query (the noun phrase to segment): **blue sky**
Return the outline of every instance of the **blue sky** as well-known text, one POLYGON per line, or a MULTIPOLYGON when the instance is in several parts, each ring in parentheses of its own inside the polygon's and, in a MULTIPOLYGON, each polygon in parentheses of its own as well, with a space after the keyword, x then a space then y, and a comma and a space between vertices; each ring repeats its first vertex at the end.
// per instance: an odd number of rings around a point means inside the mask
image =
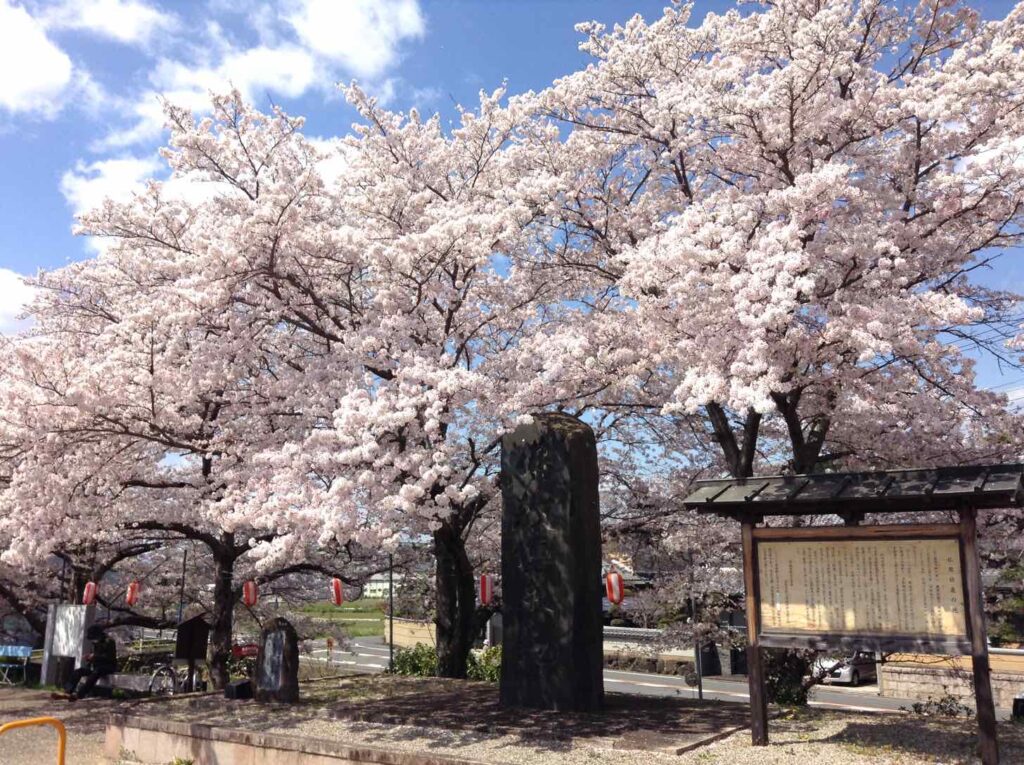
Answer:
MULTIPOLYGON (((163 141, 159 97, 201 109, 209 89, 222 90, 233 84, 264 108, 272 101, 307 119, 306 134, 325 137, 348 133, 356 116, 337 92, 336 83, 355 79, 394 109, 418 108, 452 116, 454 103, 474 104, 480 88, 491 90, 507 80, 511 93, 538 88, 588 63, 578 49, 577 22, 595 19, 611 25, 639 13, 649 20, 658 17, 667 0, 284 0, 275 3, 251 0, 0 0, 0 331, 10 329, 25 292, 16 277, 92 255, 87 241, 71 236, 74 212, 93 206, 106 194, 125 195, 145 178, 163 173, 156 151, 163 141)), ((1024 269, 1006 257, 990 280, 1024 290, 1024 269)), ((986 18, 1002 18, 1013 5, 1009 0, 975 2, 986 18)), ((732 6, 723 0, 697 0, 694 18, 732 6)), ((986 364, 983 379, 990 386, 1022 376, 1012 371, 1004 378, 986 364)))

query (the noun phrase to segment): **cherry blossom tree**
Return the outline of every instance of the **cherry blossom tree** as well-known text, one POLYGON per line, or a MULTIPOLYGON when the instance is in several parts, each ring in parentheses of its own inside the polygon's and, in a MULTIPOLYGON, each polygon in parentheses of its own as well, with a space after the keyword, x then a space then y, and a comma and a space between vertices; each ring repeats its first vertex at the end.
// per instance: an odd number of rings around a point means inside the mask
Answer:
POLYGON ((741 13, 712 14, 691 27, 689 5, 674 6, 649 25, 638 16, 609 32, 597 24, 580 25, 595 63, 526 98, 542 123, 531 132, 535 206, 546 218, 539 245, 531 251, 538 268, 570 272, 583 310, 535 342, 538 384, 580 403, 600 388, 604 406, 640 407, 697 418, 719 445, 728 473, 750 476, 757 461, 782 456, 792 471, 808 472, 841 457, 848 465, 995 458, 1020 453, 1018 419, 1006 413, 1004 397, 977 388, 970 349, 982 348, 1015 365, 1018 359, 1004 341, 1019 319, 1019 295, 985 287, 976 277, 1000 254, 1019 243, 1024 212, 1024 6, 999 22, 982 22, 975 11, 955 2, 928 0, 909 10, 875 2, 813 2, 781 0, 741 13))
POLYGON ((542 91, 510 99, 497 90, 447 130, 438 118, 390 113, 354 86, 346 92, 364 121, 327 156, 301 134, 302 121, 276 110, 264 115, 234 94, 214 97, 212 117, 168 106, 170 177, 124 203, 109 202, 82 218, 82 233, 104 239, 104 254, 41 278, 33 333, 1 347, 0 442, 13 444, 0 505, 11 563, 45 554, 93 522, 89 535, 102 543, 133 527, 203 543, 218 566, 214 654, 225 659, 237 562, 269 577, 368 550, 395 551, 403 540, 431 539, 440 673, 462 676, 477 617, 473 571, 493 555, 498 442, 503 431, 529 413, 556 407, 585 418, 600 432, 608 509, 623 533, 669 527, 681 547, 706 551, 708 577, 731 540, 663 512, 696 475, 723 472, 744 477, 767 465, 803 473, 832 465, 863 466, 1010 458, 1020 453, 1020 424, 1003 397, 977 387, 971 353, 980 348, 1013 365, 1019 295, 984 286, 977 274, 1020 240, 1024 207, 1024 5, 995 23, 950 0, 928 0, 909 10, 878 2, 782 0, 691 22, 689 5, 674 5, 650 25, 638 17, 619 28, 582 25, 593 64, 542 91))
POLYGON ((5 362, 0 406, 6 487, 0 494, 0 528, 9 542, 5 561, 29 569, 52 555, 65 556, 76 575, 72 593, 77 593, 87 577, 97 581, 113 567, 179 539, 203 545, 214 565, 210 670, 216 684, 226 683, 226 663, 230 653, 233 610, 241 591, 240 577, 268 581, 306 570, 357 581, 356 551, 321 538, 315 523, 298 508, 284 515, 269 508, 249 517, 224 499, 249 477, 247 461, 253 450, 264 449, 290 418, 259 369, 266 357, 240 354, 214 320, 196 310, 193 292, 184 292, 146 259, 113 252, 39 277, 40 296, 31 309, 35 327, 30 334, 7 341, 0 351, 5 362), (100 559, 80 552, 107 551, 100 559))
MULTIPOLYGON (((193 325, 203 337, 185 347, 171 340, 181 329, 168 327, 167 339, 182 354, 181 367, 204 381, 195 401, 225 401, 189 421, 230 435, 233 446, 214 449, 215 438, 203 430, 201 444, 188 444, 189 466, 215 487, 209 500, 233 524, 243 520, 257 527, 316 529, 317 544, 355 542, 370 548, 394 549, 402 539, 428 534, 433 542, 440 672, 461 677, 476 624, 474 565, 466 546, 477 522, 493 503, 498 437, 517 412, 508 406, 520 337, 549 318, 540 307, 560 300, 556 286, 521 277, 505 254, 517 247, 534 214, 514 193, 519 171, 503 148, 515 134, 516 114, 499 106, 501 92, 483 98, 479 110, 463 112, 460 126, 446 134, 438 120, 391 114, 353 87, 349 95, 367 123, 340 147, 341 175, 326 179, 317 169, 322 157, 299 133, 301 122, 280 113, 261 115, 235 95, 215 99, 214 117, 197 121, 184 110, 168 109, 172 137, 166 154, 177 179, 214 184, 218 193, 182 204, 159 182, 127 204, 110 204, 83 218, 83 232, 109 240, 109 258, 144 264, 151 295, 131 309, 141 320, 193 325)), ((300 535, 276 535, 265 555, 279 557, 275 546, 300 535)))

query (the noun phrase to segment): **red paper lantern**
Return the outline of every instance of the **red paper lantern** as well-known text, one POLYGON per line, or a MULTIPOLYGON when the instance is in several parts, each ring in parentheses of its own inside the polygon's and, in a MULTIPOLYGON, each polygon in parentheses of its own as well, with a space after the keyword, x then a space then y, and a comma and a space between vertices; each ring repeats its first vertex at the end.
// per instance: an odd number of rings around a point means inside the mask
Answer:
POLYGON ((132 581, 128 586, 126 594, 126 604, 131 607, 135 605, 139 598, 140 584, 138 581, 132 581))
POLYGON ((90 606, 96 601, 96 590, 97 592, 96 582, 85 582, 85 589, 82 593, 82 601, 85 605, 90 606))
POLYGON ((251 607, 255 606, 258 600, 259 594, 257 582, 254 580, 247 580, 243 586, 243 602, 247 607, 251 607))
POLYGON ((335 606, 341 606, 344 601, 344 597, 343 584, 341 578, 333 578, 331 581, 331 600, 335 606))
POLYGON ((609 571, 606 576, 606 592, 608 601, 613 604, 618 605, 623 601, 625 593, 624 590, 624 580, 620 573, 616 571, 609 571))
POLYGON ((491 575, 485 573, 480 576, 479 592, 480 594, 480 601, 482 605, 489 605, 493 600, 493 583, 491 575))

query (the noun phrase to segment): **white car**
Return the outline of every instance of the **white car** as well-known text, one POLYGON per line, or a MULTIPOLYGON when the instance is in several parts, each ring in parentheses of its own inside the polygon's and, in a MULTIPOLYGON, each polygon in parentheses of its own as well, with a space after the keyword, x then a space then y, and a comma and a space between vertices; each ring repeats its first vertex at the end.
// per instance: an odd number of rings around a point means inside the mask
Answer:
POLYGON ((812 671, 816 677, 824 675, 823 682, 828 683, 841 683, 856 686, 866 682, 877 682, 877 667, 875 654, 871 652, 859 651, 850 656, 840 657, 821 656, 815 660, 812 671))

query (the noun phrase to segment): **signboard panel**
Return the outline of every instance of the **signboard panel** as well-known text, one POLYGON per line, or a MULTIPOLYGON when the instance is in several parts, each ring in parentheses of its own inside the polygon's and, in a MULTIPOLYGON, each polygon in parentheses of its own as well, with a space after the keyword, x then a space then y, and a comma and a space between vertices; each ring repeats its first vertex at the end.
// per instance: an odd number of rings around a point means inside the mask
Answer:
POLYGON ((83 605, 61 605, 55 606, 53 614, 53 623, 52 642, 50 646, 50 655, 60 657, 77 657, 81 654, 86 629, 89 621, 88 614, 88 607, 83 605))
POLYGON ((876 539, 760 541, 757 546, 760 600, 760 630, 762 634, 854 636, 894 636, 932 640, 966 638, 967 630, 959 540, 947 539, 876 539))

